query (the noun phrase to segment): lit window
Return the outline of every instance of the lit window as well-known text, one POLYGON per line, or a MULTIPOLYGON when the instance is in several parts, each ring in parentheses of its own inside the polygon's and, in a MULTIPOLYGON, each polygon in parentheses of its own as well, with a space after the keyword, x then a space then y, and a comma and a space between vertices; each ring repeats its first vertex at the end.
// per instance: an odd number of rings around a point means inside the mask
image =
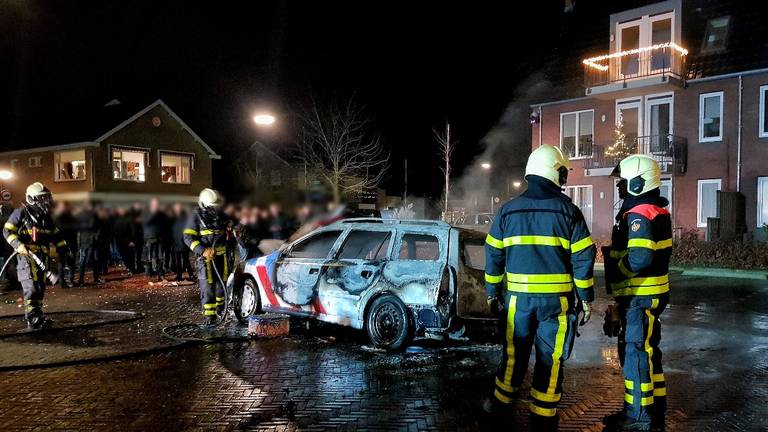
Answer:
POLYGON ((709 53, 721 51, 725 49, 727 40, 730 18, 731 17, 727 16, 708 20, 701 52, 704 53, 709 53))
POLYGON ((113 179, 118 180, 140 182, 145 182, 146 178, 145 176, 148 156, 148 152, 143 150, 125 149, 112 149, 112 159, 113 179))
POLYGON ((591 185, 585 186, 569 186, 565 188, 565 194, 569 196, 574 204, 580 209, 590 230, 592 229, 593 209, 593 190, 591 185))
POLYGON ((757 227, 759 228, 768 225, 768 177, 758 177, 757 212, 757 227))
POLYGON ((75 150, 55 152, 54 155, 54 163, 56 168, 55 181, 71 181, 86 180, 86 169, 85 152, 84 148, 79 150, 75 150))
POLYGON ((183 154, 162 152, 160 153, 161 165, 161 173, 162 183, 190 184, 191 172, 193 165, 193 155, 183 154))
POLYGON ((39 155, 34 157, 30 157, 28 160, 28 164, 29 168, 37 168, 42 167, 42 159, 39 155))
POLYGON ((697 213, 697 223, 698 227, 706 227, 708 218, 717 216, 717 193, 721 188, 721 179, 698 180, 697 213))
POLYGON ((723 118, 722 114, 723 108, 723 92, 700 94, 699 109, 699 142, 721 141, 722 137, 722 132, 723 118))
POLYGON ((768 110, 766 110, 766 101, 768 93, 768 85, 760 86, 759 101, 759 137, 764 138, 768 137, 768 110))
POLYGON ((592 156, 593 130, 594 110, 566 113, 561 114, 561 148, 569 158, 582 157, 592 156))

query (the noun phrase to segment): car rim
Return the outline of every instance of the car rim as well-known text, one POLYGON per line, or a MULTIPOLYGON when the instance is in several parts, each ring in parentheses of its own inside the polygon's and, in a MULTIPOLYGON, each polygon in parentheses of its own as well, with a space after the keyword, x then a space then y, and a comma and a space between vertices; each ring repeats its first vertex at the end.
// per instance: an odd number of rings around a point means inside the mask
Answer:
POLYGON ((402 316, 398 308, 394 305, 390 303, 386 303, 379 308, 374 315, 373 324, 374 332, 381 341, 385 343, 390 343, 396 340, 404 324, 402 320, 402 316))
POLYGON ((243 289, 240 308, 242 316, 247 316, 251 314, 254 309, 256 301, 256 297, 252 287, 246 285, 243 289))

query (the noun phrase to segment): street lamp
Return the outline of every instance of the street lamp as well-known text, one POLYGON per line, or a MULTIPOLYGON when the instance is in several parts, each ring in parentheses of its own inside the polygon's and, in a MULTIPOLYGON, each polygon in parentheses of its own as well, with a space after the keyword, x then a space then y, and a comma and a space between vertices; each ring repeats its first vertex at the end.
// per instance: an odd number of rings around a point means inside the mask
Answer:
POLYGON ((0 170, 0 180, 8 180, 12 179, 13 175, 13 174, 11 171, 7 170, 0 170))
POLYGON ((488 162, 482 162, 480 165, 483 169, 487 170, 491 168, 491 164, 488 162))
POLYGON ((515 189, 519 189, 521 186, 521 182, 519 181, 514 181, 513 184, 513 186, 515 189))
POLYGON ((276 119, 273 115, 266 113, 261 113, 256 115, 252 118, 256 124, 260 126, 271 126, 275 123, 276 119))

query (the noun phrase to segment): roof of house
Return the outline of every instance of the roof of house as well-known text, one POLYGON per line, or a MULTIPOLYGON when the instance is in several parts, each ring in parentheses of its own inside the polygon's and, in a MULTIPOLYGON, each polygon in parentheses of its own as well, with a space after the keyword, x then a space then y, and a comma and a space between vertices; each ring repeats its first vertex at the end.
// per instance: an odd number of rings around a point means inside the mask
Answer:
MULTIPOLYGON (((768 32, 764 31, 764 21, 768 11, 768 2, 744 0, 682 0, 682 44, 689 52, 687 62, 687 79, 710 77, 738 72, 744 72, 768 67, 768 32), (711 53, 701 53, 707 23, 710 19, 731 16, 725 50, 711 53)), ((566 14, 559 29, 558 41, 544 67, 543 75, 550 83, 535 99, 539 103, 585 97, 583 66, 581 62, 584 58, 606 53, 609 49, 610 15, 658 2, 647 0, 625 0, 620 2, 578 1, 572 11, 566 14)))

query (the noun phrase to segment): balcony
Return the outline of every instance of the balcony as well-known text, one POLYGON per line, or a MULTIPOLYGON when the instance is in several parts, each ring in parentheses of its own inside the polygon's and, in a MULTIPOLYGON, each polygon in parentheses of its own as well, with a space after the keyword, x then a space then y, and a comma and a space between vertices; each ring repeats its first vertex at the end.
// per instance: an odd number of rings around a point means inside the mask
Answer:
POLYGON ((603 55, 583 60, 586 95, 591 96, 607 95, 619 91, 625 92, 627 97, 634 95, 632 91, 638 93, 650 91, 649 87, 657 87, 659 91, 671 90, 684 85, 686 59, 688 51, 672 42, 603 55))
POLYGON ((583 153, 592 155, 585 158, 584 166, 586 175, 591 176, 609 175, 622 159, 631 154, 643 154, 648 155, 658 161, 663 174, 674 175, 684 174, 687 169, 687 140, 683 137, 668 135, 655 135, 627 138, 627 142, 623 148, 617 149, 613 142, 597 143, 590 143, 583 149, 583 153))

